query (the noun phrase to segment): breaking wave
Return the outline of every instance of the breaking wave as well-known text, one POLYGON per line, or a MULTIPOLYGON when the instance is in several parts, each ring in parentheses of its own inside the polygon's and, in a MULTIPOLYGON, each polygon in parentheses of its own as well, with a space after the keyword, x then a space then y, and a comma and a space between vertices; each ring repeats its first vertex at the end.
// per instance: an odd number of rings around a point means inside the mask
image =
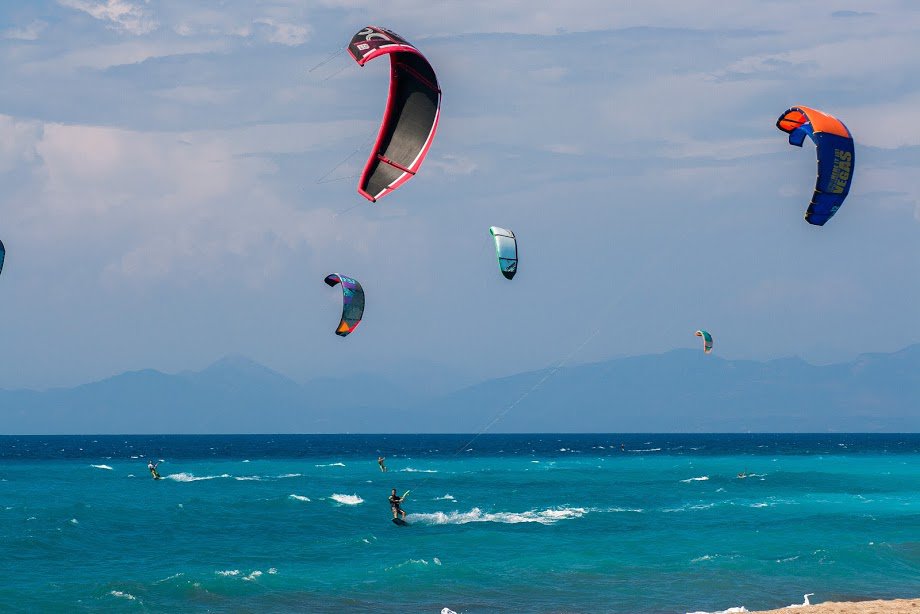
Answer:
POLYGON ((537 523, 547 525, 553 524, 561 520, 578 518, 588 513, 586 508, 561 508, 520 512, 484 512, 478 508, 474 508, 466 512, 442 512, 409 514, 408 519, 415 522, 437 525, 448 524, 464 524, 476 522, 491 522, 508 524, 527 523, 537 523))
POLYGON ((353 495, 348 495, 335 493, 330 496, 330 498, 338 503, 346 505, 357 505, 363 503, 364 501, 362 498, 355 494, 353 495))
POLYGON ((103 464, 98 464, 100 465, 92 464, 91 467, 104 470, 114 470, 111 466, 103 464))
POLYGON ((208 476, 195 476, 194 474, 183 472, 175 474, 171 474, 164 476, 165 478, 180 482, 191 482, 215 479, 220 478, 231 478, 229 474, 214 475, 208 476))

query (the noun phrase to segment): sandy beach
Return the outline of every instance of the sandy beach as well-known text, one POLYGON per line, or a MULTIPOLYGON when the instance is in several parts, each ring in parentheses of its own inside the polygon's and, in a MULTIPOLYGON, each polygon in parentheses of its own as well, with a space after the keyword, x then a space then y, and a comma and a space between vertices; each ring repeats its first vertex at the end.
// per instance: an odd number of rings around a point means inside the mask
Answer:
POLYGON ((788 614, 792 612, 799 614, 885 614, 920 614, 920 599, 899 599, 897 600, 879 600, 855 602, 828 602, 807 606, 795 606, 765 611, 755 612, 751 614, 788 614))

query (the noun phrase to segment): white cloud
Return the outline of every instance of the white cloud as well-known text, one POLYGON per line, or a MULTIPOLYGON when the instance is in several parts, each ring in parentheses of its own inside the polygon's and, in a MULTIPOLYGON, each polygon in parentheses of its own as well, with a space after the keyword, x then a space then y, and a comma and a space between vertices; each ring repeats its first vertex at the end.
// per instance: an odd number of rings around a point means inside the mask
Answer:
POLYGON ((38 39, 40 34, 47 27, 48 23, 40 20, 34 20, 27 25, 19 27, 13 27, 3 30, 2 37, 7 39, 33 41, 38 39))
POLYGON ((303 44, 308 40, 310 32, 309 27, 295 24, 279 22, 275 20, 267 18, 255 19, 256 24, 267 26, 270 31, 266 39, 270 42, 290 46, 298 46, 303 44))
POLYGON ((158 23, 144 8, 128 0, 57 0, 61 5, 70 8, 84 12, 98 20, 106 22, 114 29, 136 35, 148 34, 158 28, 158 23))

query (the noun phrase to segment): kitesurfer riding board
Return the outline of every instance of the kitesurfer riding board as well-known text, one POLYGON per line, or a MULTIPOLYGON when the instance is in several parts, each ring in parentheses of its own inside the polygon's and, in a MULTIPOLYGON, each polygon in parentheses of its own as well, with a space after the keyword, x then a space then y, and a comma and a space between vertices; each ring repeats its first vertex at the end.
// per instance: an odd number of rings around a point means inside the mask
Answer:
POLYGON ((408 524, 405 522, 406 512, 401 509, 401 504, 409 493, 408 489, 401 497, 396 493, 396 489, 394 487, 389 498, 389 500, 393 514, 393 522, 400 526, 405 526, 408 524), (401 514, 402 518, 398 518, 401 514))

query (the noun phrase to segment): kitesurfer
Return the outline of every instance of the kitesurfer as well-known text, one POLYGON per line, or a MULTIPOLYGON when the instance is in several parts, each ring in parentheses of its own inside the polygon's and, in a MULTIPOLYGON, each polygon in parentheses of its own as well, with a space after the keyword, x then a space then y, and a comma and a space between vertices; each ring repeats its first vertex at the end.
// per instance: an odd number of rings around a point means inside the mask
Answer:
POLYGON ((148 469, 152 476, 152 478, 156 480, 161 479, 161 477, 157 470, 158 463, 153 463, 152 461, 148 461, 148 469))
POLYGON ((379 456, 377 460, 378 464, 382 473, 387 471, 387 469, 384 464, 385 460, 385 457, 379 456))
POLYGON ((405 520, 406 515, 405 511, 401 509, 401 504, 405 497, 400 497, 397 493, 396 488, 393 488, 389 499, 394 520, 396 519, 400 513, 402 516, 402 520, 405 520))

